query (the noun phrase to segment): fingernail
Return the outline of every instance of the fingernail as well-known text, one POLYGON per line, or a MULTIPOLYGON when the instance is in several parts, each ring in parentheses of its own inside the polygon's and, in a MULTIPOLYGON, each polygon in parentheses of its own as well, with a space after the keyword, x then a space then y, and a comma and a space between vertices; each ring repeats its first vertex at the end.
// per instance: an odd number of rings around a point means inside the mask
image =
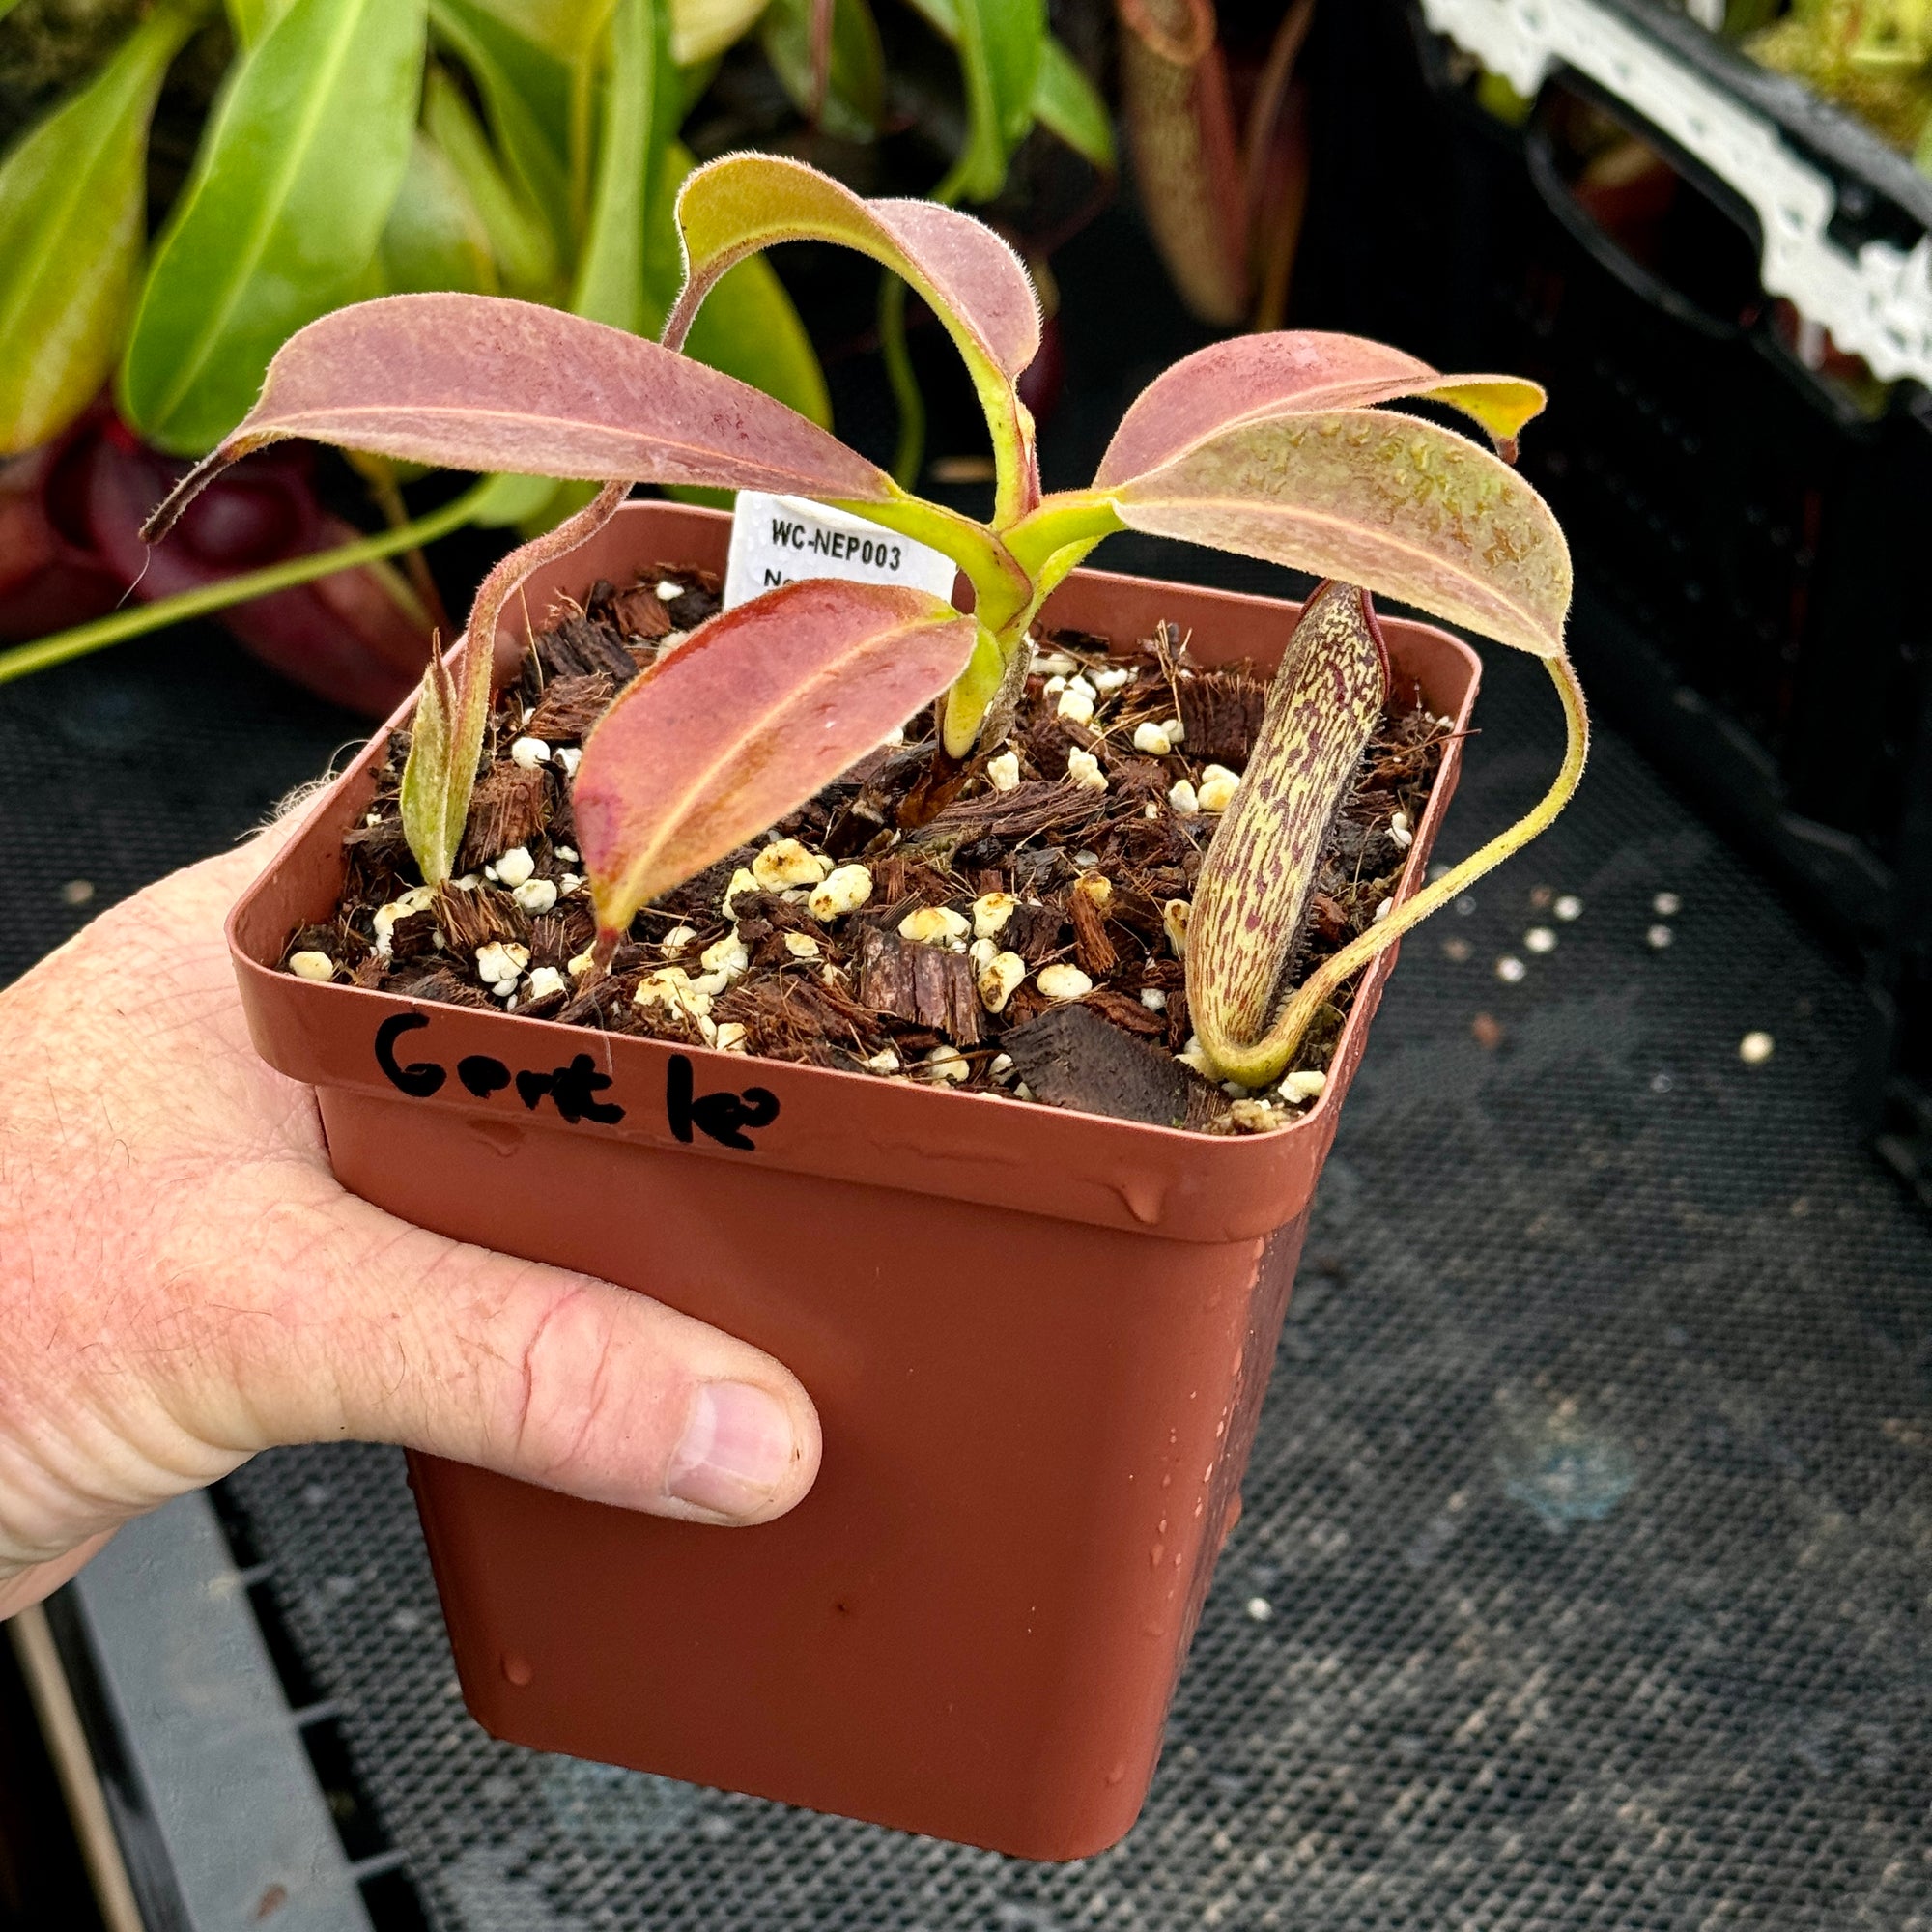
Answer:
POLYGON ((683 1436, 671 1460, 668 1475, 668 1490, 678 1500, 719 1515, 743 1518, 763 1509, 798 1459, 799 1445, 788 1410, 777 1398, 758 1386, 730 1382, 701 1385, 695 1395, 683 1436))

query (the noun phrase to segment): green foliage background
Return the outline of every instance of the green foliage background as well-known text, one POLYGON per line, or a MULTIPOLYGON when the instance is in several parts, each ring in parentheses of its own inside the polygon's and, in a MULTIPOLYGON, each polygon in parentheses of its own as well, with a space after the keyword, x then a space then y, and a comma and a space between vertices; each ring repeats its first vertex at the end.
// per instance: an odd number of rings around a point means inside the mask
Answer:
MULTIPOLYGON (((246 412, 275 348, 298 328, 337 305, 385 293, 457 289, 541 300, 640 333, 660 327, 682 274, 672 204, 692 158, 676 137, 725 47, 754 31, 781 85, 833 134, 861 141, 877 134, 884 94, 879 32, 867 0, 835 0, 828 83, 815 97, 807 0, 0 0, 0 118, 40 110, 0 159, 0 457, 47 441, 110 384, 120 414, 151 443, 182 457, 206 453, 246 412), (148 236, 150 185, 168 172, 153 125, 166 76, 199 66, 213 99, 157 234, 148 236)), ((1113 162, 1107 112, 1090 81, 1046 31, 1043 0, 914 0, 928 24, 959 52, 966 132, 953 190, 975 200, 999 193, 1014 148, 1038 121, 1101 166, 1113 162)), ((762 257, 734 269, 708 301, 689 350, 824 423, 831 413, 823 377, 798 314, 762 257)), ((535 526, 554 521, 581 493, 508 478, 487 498, 488 519, 535 526)))

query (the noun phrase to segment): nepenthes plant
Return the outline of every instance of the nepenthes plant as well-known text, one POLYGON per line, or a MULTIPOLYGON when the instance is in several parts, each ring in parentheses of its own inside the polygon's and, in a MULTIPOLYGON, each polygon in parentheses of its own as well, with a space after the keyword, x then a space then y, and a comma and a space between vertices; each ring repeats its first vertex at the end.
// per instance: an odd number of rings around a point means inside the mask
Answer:
POLYGON ((954 560, 971 587, 971 612, 917 589, 817 581, 788 585, 721 613, 625 688, 587 741, 574 792, 576 821, 606 963, 640 908, 808 800, 922 705, 938 700, 937 782, 998 750, 1024 684, 1034 622, 1050 592, 1110 533, 1133 528, 1291 565, 1322 579, 1284 653, 1249 765, 1202 864, 1186 944, 1188 1002, 1205 1056, 1221 1078, 1259 1088, 1280 1077, 1322 1005, 1382 950, 1549 824, 1578 783, 1588 742, 1583 697, 1563 648, 1571 562, 1553 514, 1511 468, 1516 436, 1545 402, 1535 384, 1499 375, 1444 375, 1395 349, 1351 336, 1285 330, 1221 342, 1172 366, 1133 401, 1087 489, 1042 493, 1031 418, 1016 384, 1039 346, 1038 304, 1020 260, 983 224, 931 202, 864 200, 801 163, 739 154, 694 172, 677 204, 686 278, 657 344, 554 310, 480 296, 388 297, 325 316, 280 350, 251 413, 155 513, 156 539, 208 478, 256 447, 298 436, 412 462, 592 481, 604 486, 586 509, 497 564, 479 588, 461 648, 429 668, 416 709, 402 803, 406 833, 427 886, 450 878, 484 748, 497 624, 521 579, 600 528, 637 482, 778 491, 832 505, 930 545, 954 560), (1371 597, 1382 593, 1542 659, 1563 701, 1567 753, 1548 794, 1521 819, 1287 987, 1322 844, 1388 696, 1388 669, 1371 597), (918 497, 829 433, 763 394, 678 353, 708 293, 737 262, 794 239, 844 243, 894 270, 933 310, 963 356, 988 421, 997 478, 987 523, 918 497), (1493 448, 1389 404, 1406 398, 1448 406, 1480 425, 1493 448))

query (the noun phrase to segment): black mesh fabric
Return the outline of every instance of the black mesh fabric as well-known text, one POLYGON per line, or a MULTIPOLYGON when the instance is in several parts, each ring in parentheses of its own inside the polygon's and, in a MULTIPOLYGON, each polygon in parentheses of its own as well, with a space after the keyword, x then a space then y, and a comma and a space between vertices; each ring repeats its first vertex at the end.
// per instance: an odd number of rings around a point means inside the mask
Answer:
MULTIPOLYGON (((1069 1867, 1043 1867, 491 1743, 463 1711, 399 1455, 377 1447, 297 1448, 261 1457, 230 1482, 312 1677, 342 1705, 349 1747, 439 1932, 1174 1932, 1378 1931, 1932 1928, 1932 1235, 1861 1147, 1845 1095, 1861 1020, 1858 987, 1613 735, 1601 738, 1580 799, 1548 838, 1407 941, 1325 1174, 1236 1532, 1208 1605, 1147 1814, 1122 1847, 1069 1867), (1584 901, 1572 923, 1532 901, 1539 887, 1584 901), (1776 1041, 1769 1061, 1746 1065, 1739 1041, 1759 1029, 1776 1041)), ((341 722, 201 644, 128 653, 0 694, 0 835, 13 861, 0 905, 0 972, 15 972, 79 922, 58 889, 84 875, 108 898, 229 837, 332 749, 341 722)), ((1463 851, 1529 803, 1554 765, 1558 724, 1539 670, 1495 651, 1447 848, 1463 851)))

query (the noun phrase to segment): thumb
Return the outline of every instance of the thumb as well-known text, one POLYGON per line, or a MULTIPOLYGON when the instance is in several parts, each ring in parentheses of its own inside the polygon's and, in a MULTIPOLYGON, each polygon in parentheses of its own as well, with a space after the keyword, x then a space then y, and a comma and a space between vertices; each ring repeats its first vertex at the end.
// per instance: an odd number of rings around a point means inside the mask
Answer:
POLYGON ((199 1393, 216 1412, 196 1419, 236 1450, 339 1437, 394 1441, 586 1498, 685 1520, 748 1525, 783 1515, 810 1489, 821 1454, 817 1414, 802 1384, 770 1355, 653 1300, 594 1278, 493 1253, 406 1225, 355 1197, 339 1193, 303 1210, 280 1202, 267 1211, 271 1224, 294 1212, 307 1227, 262 1230, 275 1253, 289 1235, 303 1242, 299 1273, 302 1282, 270 1291, 265 1321, 223 1323, 242 1358, 220 1366, 199 1393))

